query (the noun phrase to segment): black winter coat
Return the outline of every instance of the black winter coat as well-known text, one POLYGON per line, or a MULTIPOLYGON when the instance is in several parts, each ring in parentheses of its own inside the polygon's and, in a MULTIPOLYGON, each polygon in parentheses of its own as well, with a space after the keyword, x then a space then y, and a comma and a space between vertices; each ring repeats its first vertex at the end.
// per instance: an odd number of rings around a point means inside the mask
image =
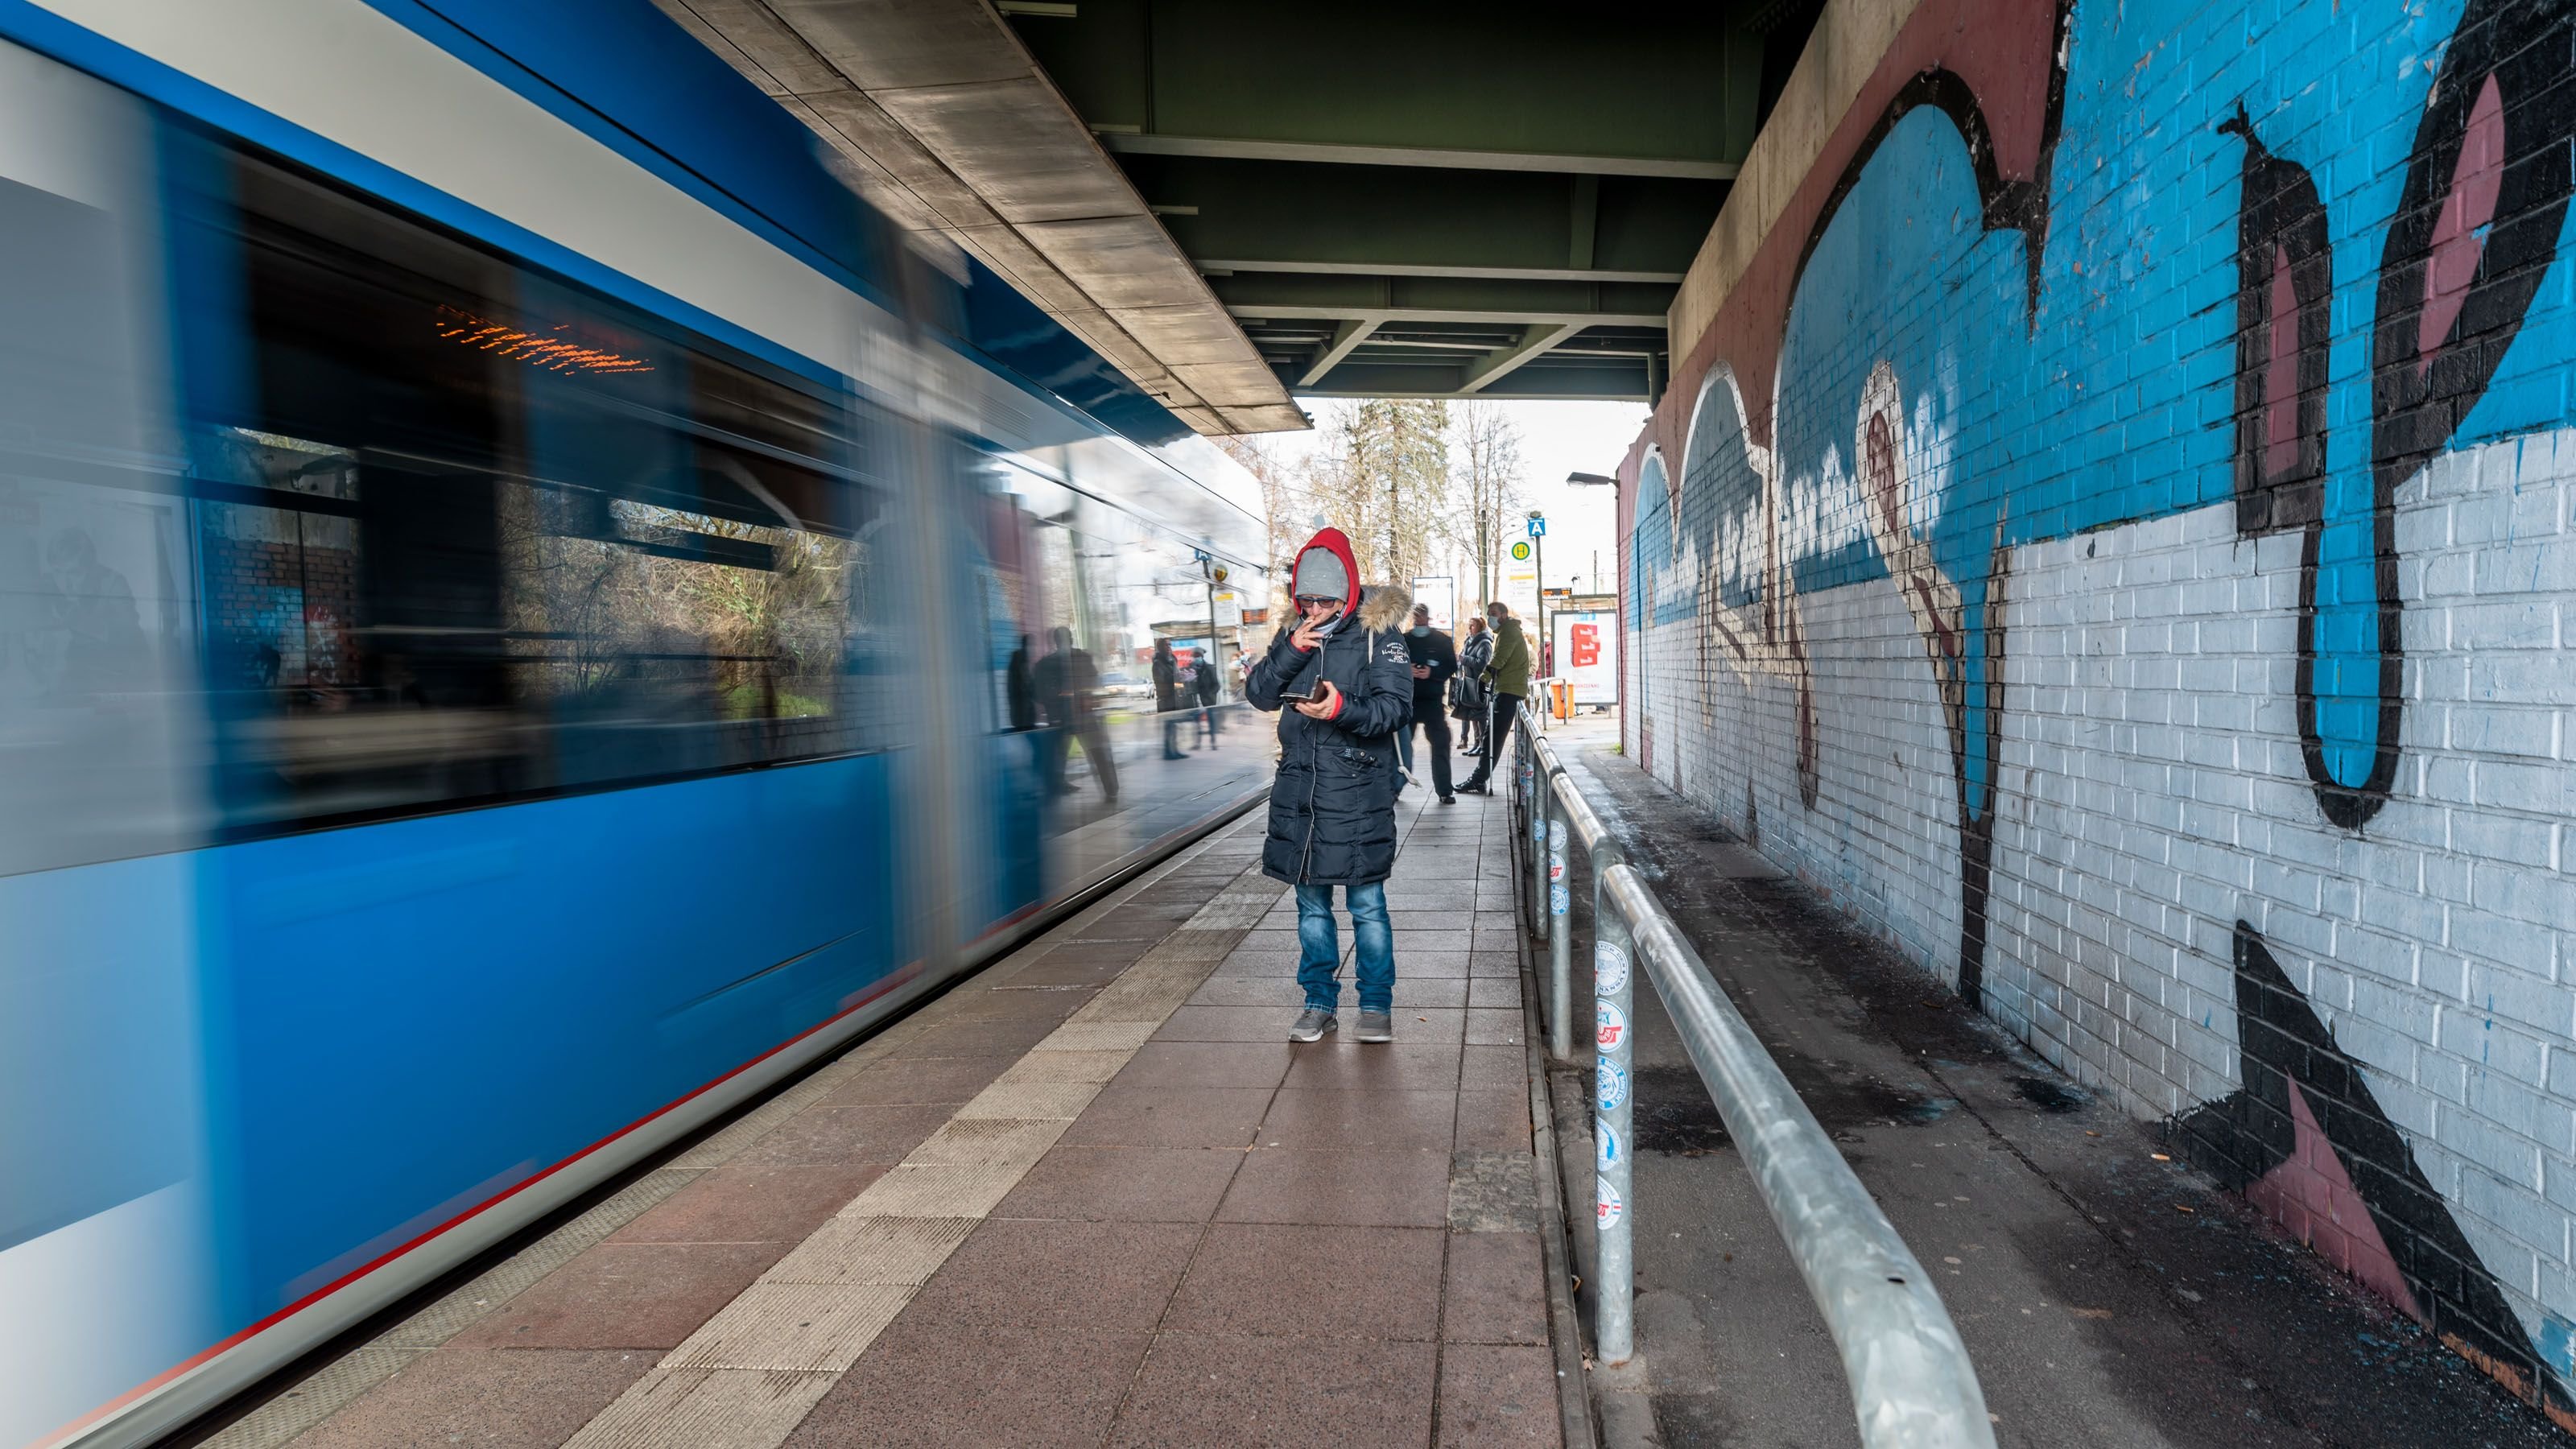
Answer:
POLYGON ((1282 750, 1271 794, 1262 863, 1264 875, 1293 884, 1354 885, 1382 881, 1390 875, 1397 843, 1393 808, 1399 759, 1394 732, 1410 708, 1413 683, 1402 625, 1410 608, 1409 590, 1383 586, 1366 590, 1359 611, 1310 655, 1289 644, 1290 630, 1282 627, 1247 681, 1247 698, 1256 708, 1280 711, 1278 734, 1282 750), (1339 717, 1319 722, 1282 705, 1281 694, 1314 668, 1334 683, 1345 699, 1339 717))
POLYGON ((1414 667, 1429 666, 1429 677, 1413 680, 1413 718, 1438 720, 1443 713, 1448 682, 1460 666, 1455 646, 1445 632, 1433 628, 1418 640, 1408 632, 1406 638, 1410 663, 1414 667))

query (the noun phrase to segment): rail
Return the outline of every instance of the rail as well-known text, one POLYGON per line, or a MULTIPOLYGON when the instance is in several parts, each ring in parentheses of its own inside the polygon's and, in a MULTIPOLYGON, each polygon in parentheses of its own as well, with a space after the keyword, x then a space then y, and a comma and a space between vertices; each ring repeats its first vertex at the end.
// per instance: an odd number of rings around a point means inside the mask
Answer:
POLYGON ((1931 1280, 1557 759, 1526 704, 1516 729, 1517 807, 1525 824, 1532 928, 1550 947, 1546 1009, 1550 1053, 1559 1062, 1572 1060, 1570 847, 1580 845, 1593 866, 1596 1200, 1595 1355, 1604 1364, 1625 1364, 1633 1355, 1633 1035, 1635 974, 1651 980, 1828 1328, 1846 1372, 1862 1442, 1871 1449, 1994 1449, 1991 1423, 1972 1364, 1931 1280))

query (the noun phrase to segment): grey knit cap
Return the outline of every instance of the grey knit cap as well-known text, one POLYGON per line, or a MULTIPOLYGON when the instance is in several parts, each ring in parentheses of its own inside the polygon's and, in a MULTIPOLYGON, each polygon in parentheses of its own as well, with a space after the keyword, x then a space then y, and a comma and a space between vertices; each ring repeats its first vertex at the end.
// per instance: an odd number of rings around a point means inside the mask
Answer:
POLYGON ((1300 552, 1293 571, 1291 593, 1293 598, 1329 597, 1338 600, 1347 600, 1352 593, 1349 576, 1341 559, 1330 548, 1310 547, 1300 552))

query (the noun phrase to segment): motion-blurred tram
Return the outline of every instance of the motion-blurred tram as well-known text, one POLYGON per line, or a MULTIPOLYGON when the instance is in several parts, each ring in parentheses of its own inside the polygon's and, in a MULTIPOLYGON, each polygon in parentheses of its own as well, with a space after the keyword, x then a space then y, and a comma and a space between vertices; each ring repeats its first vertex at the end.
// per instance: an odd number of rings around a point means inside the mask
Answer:
POLYGON ((1267 776, 1252 740, 1167 763, 1152 719, 1115 703, 1158 634, 1206 617, 1202 657, 1226 636, 1208 579, 1259 573, 1264 534, 1251 477, 975 261, 897 235, 797 122, 644 0, 0 0, 0 1050, 0 1443, 142 1443, 740 1104, 1099 886, 1258 797, 1267 776))

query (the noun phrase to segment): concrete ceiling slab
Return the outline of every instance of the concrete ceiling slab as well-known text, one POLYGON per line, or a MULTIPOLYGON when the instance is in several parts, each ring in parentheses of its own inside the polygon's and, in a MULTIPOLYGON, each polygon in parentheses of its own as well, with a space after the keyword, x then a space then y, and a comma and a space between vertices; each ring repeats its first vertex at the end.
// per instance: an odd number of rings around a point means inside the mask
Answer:
MULTIPOLYGON (((1022 48, 990 6, 970 0, 767 0, 767 6, 852 84, 871 92, 893 88, 1005 80, 1034 70, 1022 48)), ((756 5, 760 0, 733 0, 737 4, 756 5)))
POLYGON ((876 93, 872 98, 928 151, 939 157, 1001 218, 1012 225, 1123 214, 1143 218, 1151 216, 1126 179, 1107 163, 1080 123, 1046 82, 1032 75, 961 85, 913 87, 876 93))
POLYGON ((1248 338, 989 0, 654 0, 657 5, 821 136, 842 158, 855 187, 936 254, 960 249, 980 260, 1197 431, 1231 434, 1252 418, 1288 428, 1308 426, 1248 338), (1184 374, 1195 374, 1214 396, 1202 396, 1184 374))
POLYGON ((1179 248, 1149 214, 1129 214, 1028 224, 1020 228, 1028 240, 1108 310, 1188 305, 1203 285, 1179 248))

